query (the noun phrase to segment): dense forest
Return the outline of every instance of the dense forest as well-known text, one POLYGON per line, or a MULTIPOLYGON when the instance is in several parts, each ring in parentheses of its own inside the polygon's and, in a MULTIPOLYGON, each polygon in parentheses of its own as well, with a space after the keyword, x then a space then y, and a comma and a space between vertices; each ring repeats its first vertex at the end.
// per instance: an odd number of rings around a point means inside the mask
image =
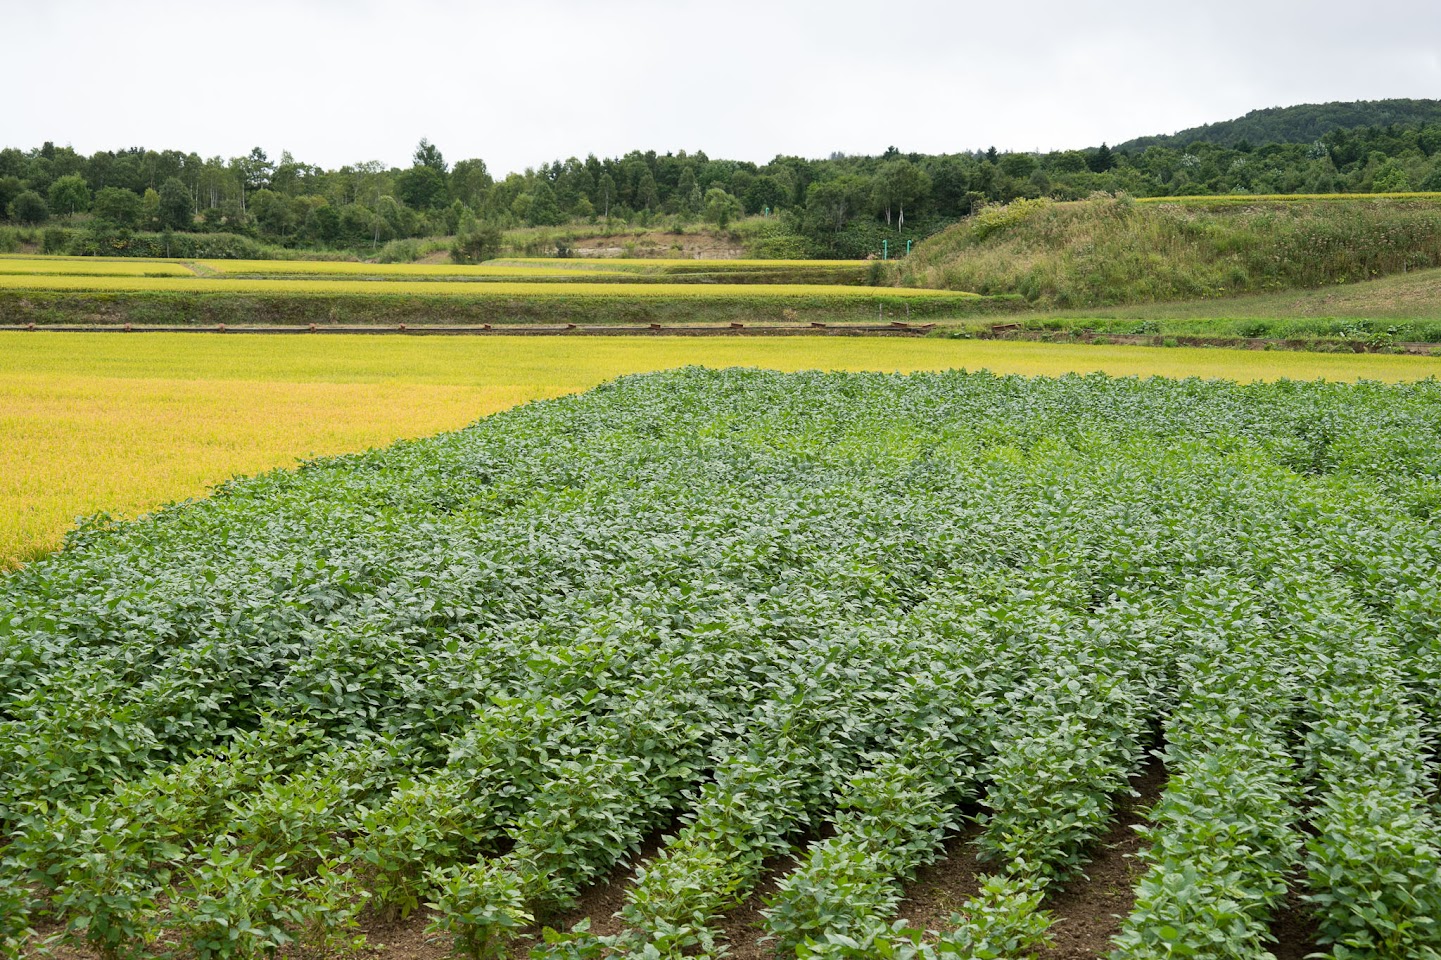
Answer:
POLYGON ((1392 99, 1381 101, 1336 102, 1267 108, 1252 111, 1239 118, 1182 130, 1174 134, 1138 138, 1119 145, 1115 149, 1130 152, 1139 152, 1151 146, 1181 148, 1200 141, 1230 148, 1243 144, 1310 143, 1334 130, 1364 127, 1431 124, 1441 123, 1441 100, 1392 99))
POLYGON ((483 250, 487 231, 523 226, 557 226, 573 222, 677 227, 702 220, 723 228, 745 215, 774 218, 758 253, 773 256, 865 256, 889 236, 895 243, 929 234, 986 203, 1025 198, 1079 199, 1099 191, 1144 196, 1232 193, 1353 193, 1441 190, 1441 102, 1437 101, 1382 101, 1262 111, 1200 131, 1211 139, 1159 138, 1129 146, 1038 153, 983 151, 927 156, 890 149, 878 156, 778 157, 766 164, 714 158, 702 152, 632 152, 622 157, 560 160, 495 179, 481 158, 448 162, 438 147, 422 139, 406 169, 365 162, 328 170, 283 154, 275 160, 259 147, 235 159, 135 148, 84 155, 63 146, 0 150, 0 210, 13 225, 69 227, 50 244, 74 253, 141 253, 141 235, 171 234, 163 249, 195 249, 199 235, 211 235, 207 256, 253 249, 255 243, 315 249, 372 250, 399 238, 449 236, 480 238, 472 250, 483 250), (1295 143, 1295 133, 1328 125, 1328 130, 1295 143), (1396 117, 1422 117, 1415 122, 1389 122, 1396 117))

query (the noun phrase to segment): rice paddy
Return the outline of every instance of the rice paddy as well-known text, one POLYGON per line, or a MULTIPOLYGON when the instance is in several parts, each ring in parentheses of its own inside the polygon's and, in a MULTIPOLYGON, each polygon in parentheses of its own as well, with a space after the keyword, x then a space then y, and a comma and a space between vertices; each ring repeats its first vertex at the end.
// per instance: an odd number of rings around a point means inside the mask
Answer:
POLYGON ((742 298, 760 296, 772 298, 864 300, 899 297, 911 301, 949 302, 976 298, 974 293, 893 287, 866 287, 832 284, 773 284, 707 283, 652 283, 494 282, 486 284, 483 291, 471 284, 400 279, 364 280, 322 277, 288 278, 246 278, 155 276, 94 276, 55 274, 0 274, 0 289, 45 292, 136 293, 230 293, 292 296, 370 294, 485 297, 627 299, 638 298, 673 300, 742 298))
POLYGON ((101 511, 132 517, 174 500, 193 497, 236 475, 291 465, 301 458, 341 453, 460 427, 488 414, 530 400, 584 390, 618 375, 691 365, 899 372, 964 368, 1036 375, 1099 371, 1125 376, 1199 376, 1241 380, 1308 379, 1403 381, 1441 375, 1441 360, 1419 357, 1170 349, 937 340, 812 339, 754 340, 666 338, 546 339, 424 339, 353 336, 212 338, 159 333, 136 336, 0 333, 0 567, 15 565, 55 549, 77 517, 101 511))
POLYGON ((177 261, 142 258, 133 259, 56 257, 26 257, 0 256, 0 275, 11 276, 59 275, 66 276, 123 276, 136 277, 163 276, 189 277, 195 275, 194 271, 177 261))

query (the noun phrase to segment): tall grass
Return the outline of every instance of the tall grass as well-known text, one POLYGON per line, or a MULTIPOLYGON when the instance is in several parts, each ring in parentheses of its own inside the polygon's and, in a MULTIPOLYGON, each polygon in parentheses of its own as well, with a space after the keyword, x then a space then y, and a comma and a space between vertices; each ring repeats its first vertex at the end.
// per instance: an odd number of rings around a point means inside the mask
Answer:
POLYGON ((1433 200, 1357 199, 1304 202, 1236 204, 1207 208, 1178 204, 1139 204, 1127 198, 1106 196, 1070 203, 1023 201, 985 211, 922 243, 902 265, 903 283, 987 294, 1017 293, 1032 301, 1066 308, 1216 297, 1246 293, 1329 286, 1441 265, 1441 217, 1433 200))

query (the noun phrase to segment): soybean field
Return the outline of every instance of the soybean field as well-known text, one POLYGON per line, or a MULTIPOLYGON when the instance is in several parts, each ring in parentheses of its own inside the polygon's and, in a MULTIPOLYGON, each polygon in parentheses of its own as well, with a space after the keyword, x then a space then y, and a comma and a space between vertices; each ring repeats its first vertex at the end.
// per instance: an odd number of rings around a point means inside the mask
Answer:
POLYGON ((480 417, 524 402, 584 390, 618 375, 662 370, 689 365, 902 372, 967 368, 1028 375, 1102 371, 1117 375, 1205 376, 1238 379, 1415 380, 1441 373, 1441 362, 1431 357, 1115 347, 941 339, 620 337, 592 338, 296 336, 202 337, 176 333, 115 336, 35 331, 0 334, 0 572, 56 550, 78 516, 103 512, 129 518, 175 500, 200 495, 237 475, 294 465, 301 458, 347 453, 461 427, 480 417))
POLYGON ((1436 749, 1441 728, 1441 383, 1255 383, 1076 376, 1028 379, 984 373, 830 374, 689 369, 615 379, 583 394, 528 404, 451 433, 257 476, 133 522, 85 524, 60 552, 0 579, 0 919, 13 951, 48 936, 108 959, 162 953, 211 958, 354 948, 354 938, 415 917, 465 956, 600 957, 1029 957, 1046 948, 1058 895, 1078 886, 1143 768, 1160 771, 1160 791, 1144 813, 1140 872, 1101 951, 1117 959, 1269 956, 1277 915, 1295 904, 1328 957, 1435 958, 1441 938, 1436 749), (945 918, 913 923, 903 900, 917 875, 963 853, 983 866, 945 918), (539 935, 620 869, 617 908, 539 935), (726 931, 738 906, 760 918, 744 943, 726 931))

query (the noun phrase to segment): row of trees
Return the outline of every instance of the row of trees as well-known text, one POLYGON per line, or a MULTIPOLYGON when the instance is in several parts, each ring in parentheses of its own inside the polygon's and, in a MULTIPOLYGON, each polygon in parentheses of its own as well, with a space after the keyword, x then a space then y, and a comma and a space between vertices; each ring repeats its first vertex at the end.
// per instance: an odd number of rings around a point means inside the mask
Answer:
POLYGON ((821 249, 834 249, 839 236, 858 227, 912 233, 968 214, 977 204, 1026 197, 1080 198, 1097 191, 1123 191, 1138 196, 1223 193, 1369 192, 1441 189, 1441 123, 1335 130, 1310 143, 1153 145, 1129 151, 1101 148, 1043 153, 983 151, 942 155, 903 154, 892 147, 880 156, 778 157, 766 164, 711 158, 704 153, 633 152, 618 158, 572 158, 494 179, 480 158, 448 163, 437 146, 422 139, 408 168, 386 168, 374 161, 328 170, 295 160, 287 151, 275 162, 260 147, 233 159, 137 149, 86 155, 48 143, 36 150, 0 149, 0 211, 12 221, 34 225, 55 217, 90 217, 102 228, 126 230, 204 230, 237 233, 276 243, 359 247, 401 237, 459 233, 473 221, 497 227, 558 225, 577 220, 638 221, 704 219, 722 226, 745 214, 782 214, 787 229, 821 249))

